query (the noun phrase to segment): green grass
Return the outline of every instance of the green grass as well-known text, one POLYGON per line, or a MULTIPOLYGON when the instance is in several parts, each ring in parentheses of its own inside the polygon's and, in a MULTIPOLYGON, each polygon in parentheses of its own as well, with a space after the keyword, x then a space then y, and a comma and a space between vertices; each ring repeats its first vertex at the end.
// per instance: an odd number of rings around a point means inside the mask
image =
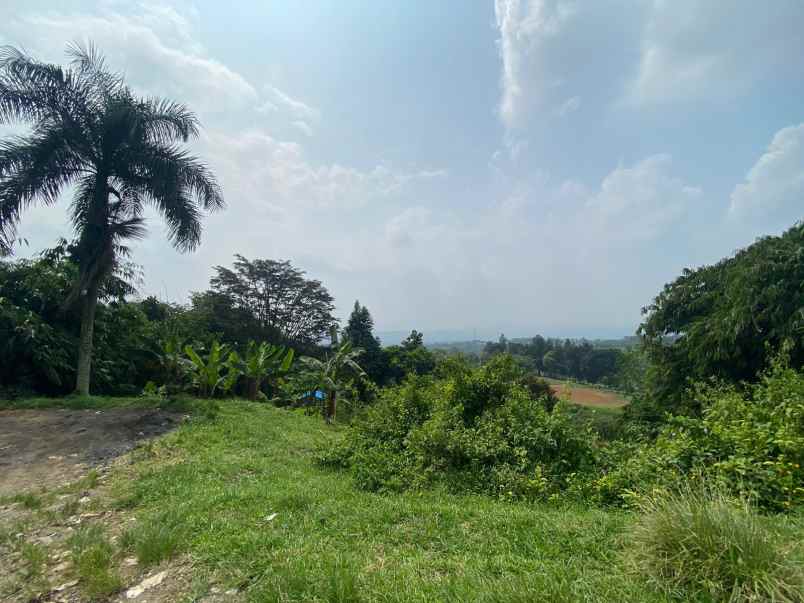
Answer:
POLYGON ((0 504, 18 503, 22 505, 22 507, 28 510, 36 510, 41 508, 43 504, 43 498, 33 493, 27 492, 13 495, 0 497, 0 504))
POLYGON ((669 594, 714 601, 771 601, 792 603, 804 600, 804 550, 798 541, 796 526, 783 520, 772 521, 759 515, 744 501, 736 500, 716 490, 690 489, 677 493, 652 497, 642 503, 643 513, 632 530, 630 556, 636 570, 669 594))
MULTIPOLYGON (((115 563, 133 552, 142 566, 162 563, 180 555, 191 559, 195 575, 191 591, 200 595, 211 582, 225 589, 236 588, 247 601, 363 601, 400 602, 621 601, 638 602, 695 600, 685 595, 702 592, 696 584, 672 584, 644 569, 634 572, 633 531, 643 525, 633 512, 579 505, 511 503, 480 496, 456 495, 434 490, 382 496, 357 490, 347 475, 317 466, 315 451, 340 437, 339 429, 325 426, 320 418, 263 404, 222 400, 217 409, 199 401, 192 419, 146 448, 132 452, 131 463, 118 465, 111 475, 112 506, 133 513, 136 520, 114 545, 99 526, 82 529, 70 541, 82 589, 88 598, 106 596, 122 587, 115 563)), ((798 521, 795 533, 787 535, 788 541, 802 538, 804 522, 798 521)), ((593 418, 617 416, 597 409, 593 418)))
POLYGON ((590 424, 600 437, 607 440, 612 440, 620 436, 622 427, 622 418, 624 411, 624 407, 606 407, 600 406, 594 407, 590 407, 578 405, 573 405, 571 408, 575 419, 580 422, 590 424))
POLYGON ((154 565, 175 556, 184 540, 182 532, 181 521, 173 511, 167 511, 145 522, 139 523, 125 532, 121 539, 121 548, 132 549, 135 553, 139 564, 145 566, 154 565))
POLYGON ((102 528, 96 524, 82 528, 71 537, 68 544, 71 550, 76 573, 81 583, 82 591, 91 599, 105 597, 121 589, 122 581, 115 568, 115 548, 105 535, 102 528))
POLYGON ((174 548, 189 552, 198 565, 217 575, 227 588, 238 587, 248 600, 259 601, 611 601, 663 601, 663 595, 647 592, 644 582, 626 572, 621 560, 620 539, 632 518, 624 512, 576 507, 556 507, 506 503, 479 496, 457 496, 435 491, 384 496, 357 491, 345 475, 320 468, 313 461, 315 447, 338 436, 337 430, 325 427, 319 418, 257 404, 226 401, 216 421, 193 421, 159 441, 152 455, 137 462, 115 481, 119 505, 136 511, 139 526, 152 526, 123 539, 128 546, 151 541, 156 552, 164 549, 161 526, 172 526, 165 534, 179 535, 174 548))
POLYGON ((164 398, 153 396, 121 397, 72 395, 63 397, 48 397, 22 398, 7 400, 0 399, 0 410, 43 409, 102 410, 112 408, 158 408, 179 412, 203 410, 210 406, 214 406, 214 402, 183 397, 171 398, 164 398))

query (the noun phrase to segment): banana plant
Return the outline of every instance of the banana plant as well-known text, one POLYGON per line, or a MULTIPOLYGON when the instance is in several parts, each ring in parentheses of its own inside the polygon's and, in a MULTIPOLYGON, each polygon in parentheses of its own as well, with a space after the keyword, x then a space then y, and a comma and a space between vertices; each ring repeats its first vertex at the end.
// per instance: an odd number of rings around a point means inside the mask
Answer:
POLYGON ((210 347, 205 359, 190 345, 185 346, 185 353, 191 362, 190 370, 194 386, 201 397, 214 397, 217 392, 226 393, 232 389, 242 374, 241 361, 237 353, 229 350, 227 345, 214 341, 210 347))
POLYGON ((294 356, 294 349, 281 346, 275 346, 265 342, 258 345, 255 341, 249 341, 243 361, 242 369, 247 381, 247 397, 253 401, 259 397, 262 380, 268 376, 276 376, 286 373, 291 367, 294 356))
POLYGON ((189 363, 182 353, 183 347, 183 340, 177 333, 169 333, 162 342, 160 358, 168 386, 171 387, 179 386, 186 368, 189 363))
POLYGON ((333 353, 327 355, 323 361, 315 358, 305 357, 301 359, 307 370, 307 379, 326 394, 322 409, 324 417, 327 423, 333 422, 336 416, 338 393, 342 389, 348 378, 353 376, 362 377, 366 376, 364 371, 357 361, 363 350, 359 348, 353 348, 351 342, 345 341, 334 349, 333 353))

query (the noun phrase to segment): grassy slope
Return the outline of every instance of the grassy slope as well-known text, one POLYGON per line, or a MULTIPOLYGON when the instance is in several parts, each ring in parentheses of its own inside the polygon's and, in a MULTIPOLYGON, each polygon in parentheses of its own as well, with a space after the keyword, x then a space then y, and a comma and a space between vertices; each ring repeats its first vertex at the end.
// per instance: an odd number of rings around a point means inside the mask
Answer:
POLYGON ((623 512, 504 503, 481 497, 456 496, 437 492, 388 496, 358 492, 344 475, 319 468, 312 462, 315 447, 338 435, 318 419, 262 405, 226 401, 216 420, 191 422, 140 453, 137 462, 120 470, 117 486, 121 504, 132 508, 143 526, 166 526, 166 530, 180 534, 181 548, 228 587, 239 586, 248 599, 258 601, 656 601, 662 598, 649 592, 639 578, 625 574, 621 563, 622 535, 631 518, 623 512))

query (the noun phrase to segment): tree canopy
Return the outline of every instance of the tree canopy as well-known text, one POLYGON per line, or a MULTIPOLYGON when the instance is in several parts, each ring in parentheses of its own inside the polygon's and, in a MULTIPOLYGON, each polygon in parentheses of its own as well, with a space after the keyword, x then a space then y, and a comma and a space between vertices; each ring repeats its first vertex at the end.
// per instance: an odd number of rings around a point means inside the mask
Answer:
POLYGON ((214 267, 216 274, 210 281, 211 293, 218 296, 217 304, 229 304, 233 311, 241 313, 259 332, 264 338, 306 346, 312 346, 324 339, 336 321, 333 315, 333 298, 319 280, 305 278, 305 272, 292 266, 290 262, 265 259, 250 260, 238 254, 231 269, 223 266, 214 267))
POLYGON ((650 362, 648 395, 665 408, 674 408, 694 403, 685 392, 689 380, 716 378, 731 382, 754 381, 768 365, 771 355, 787 341, 792 366, 799 367, 804 363, 804 224, 799 223, 781 235, 765 237, 716 264, 693 269, 685 269, 680 277, 665 286, 661 293, 643 311, 645 318, 639 330, 644 339, 650 362))
POLYGON ((198 135, 198 119, 182 104, 159 98, 138 98, 125 84, 122 75, 108 70, 102 56, 94 47, 68 46, 71 68, 41 62, 12 47, 0 48, 0 124, 20 122, 32 124, 31 134, 6 138, 0 142, 0 252, 8 254, 17 237, 17 226, 23 212, 35 203, 54 205, 68 186, 74 191, 69 213, 78 239, 75 250, 79 268, 66 304, 80 301, 82 306, 76 389, 83 394, 89 393, 94 322, 99 290, 127 252, 125 241, 142 238, 146 234, 144 212, 146 205, 158 210, 168 227, 168 238, 179 251, 191 251, 200 244, 202 212, 221 209, 224 203, 218 184, 205 165, 178 145, 198 135))

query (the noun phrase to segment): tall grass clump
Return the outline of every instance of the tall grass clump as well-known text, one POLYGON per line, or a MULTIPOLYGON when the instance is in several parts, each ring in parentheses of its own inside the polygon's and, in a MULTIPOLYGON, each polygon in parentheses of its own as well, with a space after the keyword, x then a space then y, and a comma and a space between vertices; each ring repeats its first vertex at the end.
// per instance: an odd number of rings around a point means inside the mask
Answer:
POLYGON ((645 497, 639 504, 642 514, 634 526, 630 535, 629 565, 659 590, 670 596, 686 600, 702 598, 710 601, 747 602, 772 601, 782 603, 804 602, 804 574, 800 544, 786 523, 771 522, 756 512, 745 499, 733 498, 717 489, 701 488, 687 488, 675 493, 645 497))
POLYGON ((116 592, 122 588, 122 580, 114 565, 115 549, 99 525, 92 525, 81 529, 70 538, 68 543, 70 547, 77 575, 81 582, 82 590, 91 599, 103 598, 116 592))

